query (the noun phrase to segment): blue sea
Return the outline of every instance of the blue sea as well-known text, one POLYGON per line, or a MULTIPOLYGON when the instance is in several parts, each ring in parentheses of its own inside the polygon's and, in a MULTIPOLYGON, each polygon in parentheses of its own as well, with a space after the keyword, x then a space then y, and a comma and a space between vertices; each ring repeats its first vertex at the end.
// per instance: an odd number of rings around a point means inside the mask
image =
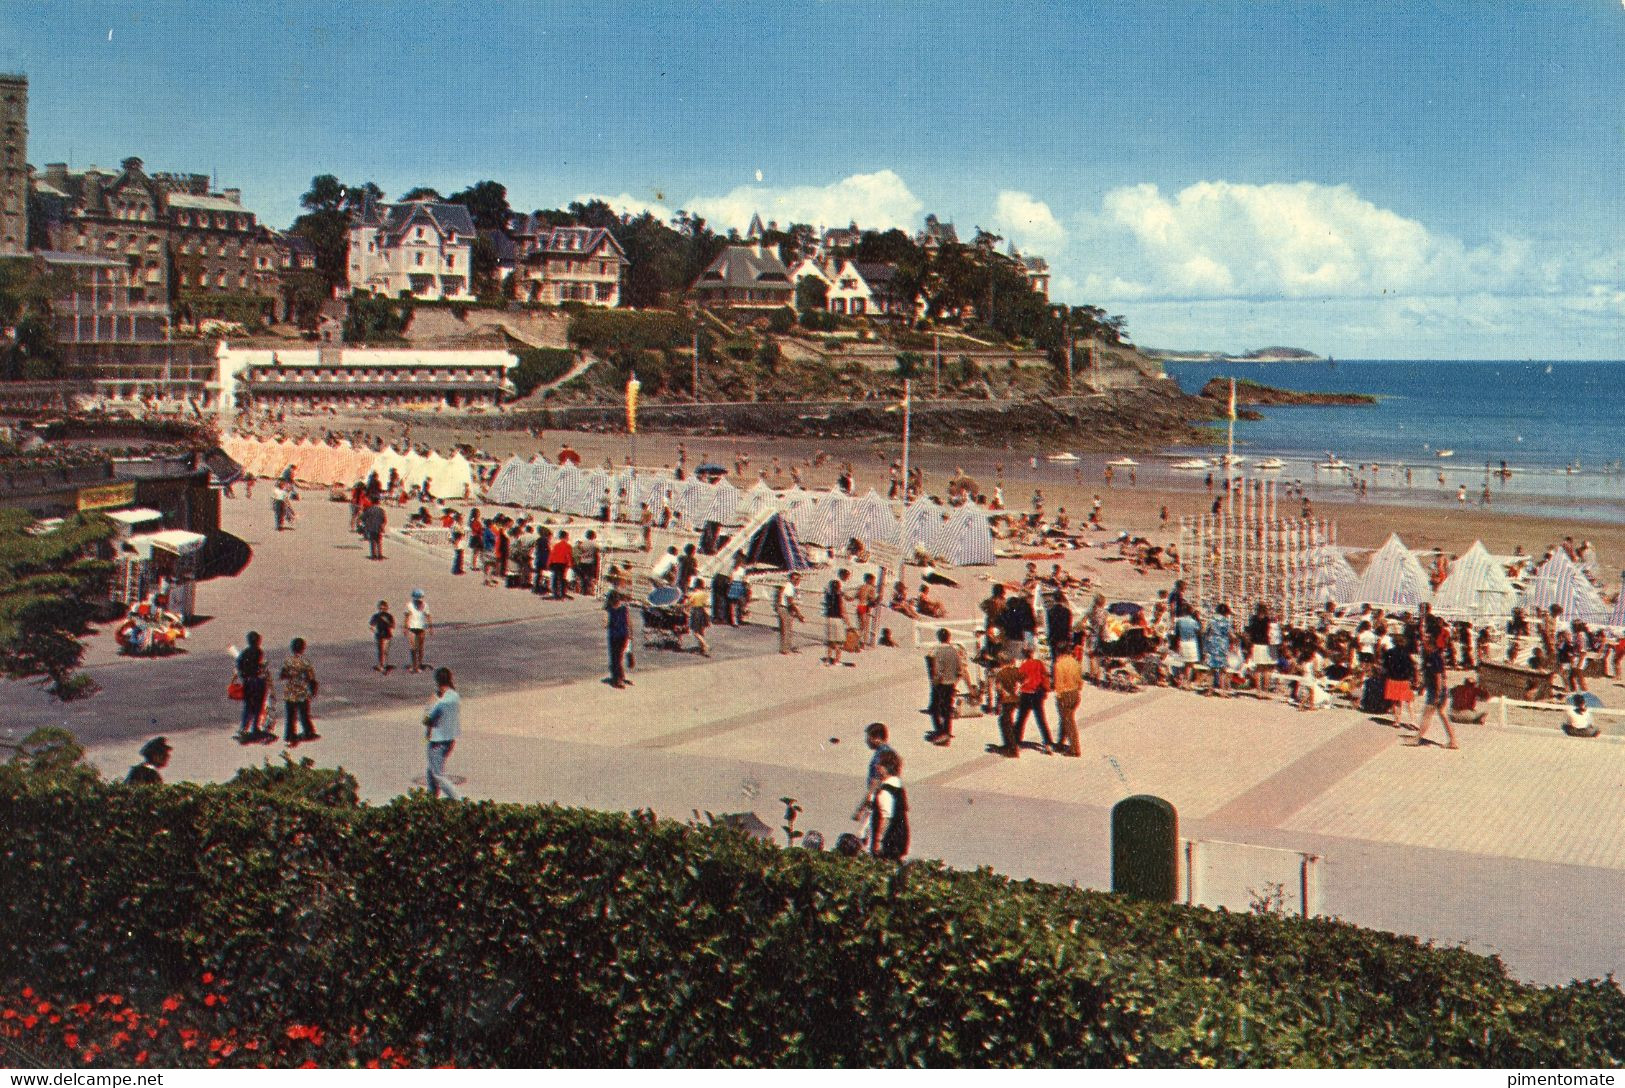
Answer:
POLYGON ((1257 407, 1265 419, 1235 423, 1237 450, 1247 465, 1264 456, 1278 456, 1288 463, 1278 478, 1302 481, 1314 491, 1347 489, 1347 475, 1314 468, 1330 452, 1356 468, 1356 475, 1368 481, 1373 499, 1436 502, 1464 486, 1475 505, 1490 485, 1493 504, 1531 513, 1560 514, 1592 520, 1625 521, 1625 453, 1620 414, 1625 404, 1625 362, 1339 360, 1334 363, 1168 363, 1165 368, 1184 390, 1194 393, 1213 377, 1245 379, 1293 390, 1373 394, 1379 403, 1365 406, 1257 407), (1488 475, 1506 463, 1510 476, 1488 475))

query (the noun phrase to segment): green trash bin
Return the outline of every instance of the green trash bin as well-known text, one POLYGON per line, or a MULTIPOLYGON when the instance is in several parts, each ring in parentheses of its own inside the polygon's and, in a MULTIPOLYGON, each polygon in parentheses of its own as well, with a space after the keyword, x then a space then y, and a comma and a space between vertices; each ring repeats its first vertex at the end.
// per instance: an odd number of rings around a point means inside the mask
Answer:
POLYGON ((1121 801, 1112 809, 1112 891, 1136 898, 1164 902, 1179 901, 1178 824, 1176 809, 1164 799, 1150 795, 1134 795, 1121 801))

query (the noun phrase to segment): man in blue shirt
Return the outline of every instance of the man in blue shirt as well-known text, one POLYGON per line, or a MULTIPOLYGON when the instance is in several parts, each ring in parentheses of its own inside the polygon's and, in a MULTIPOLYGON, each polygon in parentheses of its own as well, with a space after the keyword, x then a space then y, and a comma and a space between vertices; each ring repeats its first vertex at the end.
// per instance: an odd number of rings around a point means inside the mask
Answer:
POLYGON ((429 707, 423 719, 426 730, 427 752, 427 784, 430 795, 438 797, 442 792, 450 800, 461 800, 445 770, 445 764, 461 731, 460 721, 461 703, 460 695, 455 688, 451 668, 441 666, 434 674, 438 697, 429 707))

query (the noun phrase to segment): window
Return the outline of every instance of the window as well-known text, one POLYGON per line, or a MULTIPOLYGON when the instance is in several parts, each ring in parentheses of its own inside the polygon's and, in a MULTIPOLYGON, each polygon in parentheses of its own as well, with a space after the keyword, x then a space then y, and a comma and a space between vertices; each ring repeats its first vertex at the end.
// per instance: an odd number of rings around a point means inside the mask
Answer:
POLYGON ((416 260, 416 265, 420 266, 424 265, 424 255, 421 251, 415 254, 416 260))
POLYGON ((421 241, 424 239, 424 229, 421 227, 417 227, 415 235, 416 240, 421 241))
POLYGON ((456 259, 455 254, 448 254, 446 258, 446 268, 454 268, 456 259))

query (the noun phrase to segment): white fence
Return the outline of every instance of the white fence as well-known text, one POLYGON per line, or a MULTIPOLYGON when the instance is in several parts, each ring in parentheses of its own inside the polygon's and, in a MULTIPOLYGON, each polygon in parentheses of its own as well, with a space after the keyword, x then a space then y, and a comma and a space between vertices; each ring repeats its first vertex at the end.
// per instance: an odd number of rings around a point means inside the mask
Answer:
POLYGON ((1186 840, 1185 851, 1186 904, 1242 912, 1268 912, 1310 917, 1323 913, 1318 855, 1287 849, 1215 840, 1186 840))

